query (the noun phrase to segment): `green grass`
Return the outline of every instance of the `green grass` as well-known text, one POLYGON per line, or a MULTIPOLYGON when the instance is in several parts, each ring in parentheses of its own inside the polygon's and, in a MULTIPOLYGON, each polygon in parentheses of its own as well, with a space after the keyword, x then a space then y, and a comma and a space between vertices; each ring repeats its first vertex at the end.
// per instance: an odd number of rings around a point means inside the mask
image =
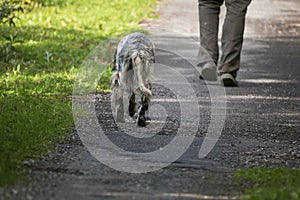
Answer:
POLYGON ((244 186, 246 197, 250 199, 257 200, 300 200, 300 169, 290 169, 281 167, 283 168, 255 168, 247 170, 241 170, 237 171, 235 175, 238 181, 244 186))
POLYGON ((64 101, 57 99, 41 98, 37 98, 29 96, 8 96, 5 98, 0 98, 0 108, 2 113, 0 117, 1 124, 0 129, 1 130, 0 141, 0 169, 1 183, 14 183, 20 174, 21 167, 20 165, 23 160, 28 159, 35 155, 41 155, 51 149, 54 143, 62 140, 67 132, 70 131, 70 126, 72 126, 72 116, 70 110, 71 107, 70 102, 64 101))
MULTIPOLYGON (((53 144, 63 140, 73 127, 70 98, 72 94, 73 85, 76 73, 85 58, 99 43, 139 30, 138 24, 142 19, 155 16, 153 12, 156 0, 88 0, 44 1, 40 0, 46 6, 35 6, 23 14, 19 13, 21 19, 16 21, 16 27, 10 27, 6 25, 0 25, 0 120, 0 185, 15 183, 22 180, 22 162, 27 159, 44 154, 53 148, 53 144)), ((103 79, 99 81, 98 90, 108 90, 110 71, 108 67, 103 75, 103 79)), ((112 58, 113 49, 103 49, 104 53, 101 58, 104 66, 109 65, 112 58)))

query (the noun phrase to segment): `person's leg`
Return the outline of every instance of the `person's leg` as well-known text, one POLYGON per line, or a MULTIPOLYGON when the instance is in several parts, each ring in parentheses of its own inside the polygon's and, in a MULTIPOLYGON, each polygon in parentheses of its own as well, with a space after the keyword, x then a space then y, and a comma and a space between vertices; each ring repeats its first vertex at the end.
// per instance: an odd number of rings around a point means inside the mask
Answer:
POLYGON ((217 76, 216 75, 216 65, 218 61, 219 57, 218 38, 219 17, 220 11, 220 6, 223 4, 224 0, 198 0, 199 17, 200 27, 200 47, 198 55, 199 59, 198 65, 202 68, 201 76, 206 80, 216 80, 217 76))
POLYGON ((220 75, 224 74, 228 74, 232 75, 235 80, 238 71, 240 67, 240 58, 243 40, 244 29, 245 23, 245 18, 247 10, 248 5, 250 4, 251 0, 225 0, 226 11, 226 15, 223 27, 222 38, 222 55, 218 67, 218 71, 220 75))
POLYGON ((218 51, 218 33, 219 21, 220 7, 223 3, 223 0, 198 0, 199 15, 200 29, 200 44, 206 51, 214 62, 215 62, 216 65, 218 61, 219 52, 218 51))

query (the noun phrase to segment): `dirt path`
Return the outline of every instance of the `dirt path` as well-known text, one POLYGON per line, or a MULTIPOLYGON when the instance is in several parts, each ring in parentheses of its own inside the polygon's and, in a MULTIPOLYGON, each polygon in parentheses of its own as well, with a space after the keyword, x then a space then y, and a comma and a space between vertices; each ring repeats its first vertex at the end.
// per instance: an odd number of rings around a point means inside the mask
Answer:
MULTIPOLYGON (((300 161, 300 83, 300 35, 299 17, 300 13, 300 2, 291 0, 254 1, 249 8, 243 53, 242 68, 239 75, 240 88, 226 88, 226 109, 221 95, 212 97, 210 89, 223 90, 219 85, 208 86, 198 78, 199 73, 196 67, 198 48, 198 24, 197 5, 195 1, 171 0, 160 12, 160 19, 150 22, 151 37, 157 46, 157 64, 174 69, 168 73, 160 74, 154 89, 153 105, 157 112, 152 113, 151 122, 147 129, 139 131, 149 137, 149 130, 156 133, 157 129, 161 129, 155 137, 138 139, 127 136, 115 127, 110 115, 110 107, 109 94, 100 94, 95 97, 96 115, 108 138, 124 150, 141 153, 159 150, 174 138, 182 125, 184 132, 182 139, 196 136, 185 153, 170 165, 157 171, 143 174, 134 174, 117 171, 102 164, 91 155, 79 138, 76 130, 67 138, 66 143, 57 145, 55 152, 38 161, 27 161, 28 171, 31 180, 28 184, 18 185, 0 189, 0 196, 6 199, 83 199, 87 200, 98 199, 233 199, 242 192, 232 179, 232 170, 257 166, 278 166, 299 167, 300 161), (221 136, 212 150, 205 158, 199 159, 198 154, 209 128, 212 115, 211 105, 217 105, 218 114, 226 116, 221 136), (189 106, 195 103, 192 97, 186 96, 178 100, 174 96, 174 92, 184 95, 186 85, 193 90, 200 112, 199 122, 194 130, 196 116, 189 106), (187 115, 192 117, 182 121, 183 112, 178 105, 185 105, 189 111, 187 115), (160 122, 164 116, 160 115, 163 106, 168 116, 166 124, 160 122), (162 81, 167 80, 168 84, 162 81)), ((138 168, 147 162, 153 164, 162 163, 167 157, 175 155, 178 151, 170 151, 168 155, 162 155, 151 160, 144 159, 137 163, 138 168)), ((136 127, 129 122, 124 128, 128 132, 136 127)), ((106 162, 111 163, 118 162, 116 157, 107 157, 106 162)), ((126 154, 123 158, 132 159, 126 154)))

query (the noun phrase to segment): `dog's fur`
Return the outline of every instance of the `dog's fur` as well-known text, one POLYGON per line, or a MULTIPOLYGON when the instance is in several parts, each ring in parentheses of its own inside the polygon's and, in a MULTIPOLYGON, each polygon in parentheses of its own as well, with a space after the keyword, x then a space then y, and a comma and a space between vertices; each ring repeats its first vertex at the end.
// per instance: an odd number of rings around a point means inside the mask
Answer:
POLYGON ((153 69, 155 64, 154 45, 148 37, 141 33, 134 33, 128 35, 120 41, 115 52, 114 66, 115 72, 112 77, 112 82, 111 86, 112 92, 111 100, 114 118, 115 118, 117 122, 124 122, 124 108, 123 101, 124 89, 129 93, 129 115, 133 117, 137 110, 137 105, 135 99, 136 94, 142 94, 141 104, 138 110, 137 125, 142 126, 146 126, 146 119, 145 114, 148 109, 152 92, 151 93, 153 69))

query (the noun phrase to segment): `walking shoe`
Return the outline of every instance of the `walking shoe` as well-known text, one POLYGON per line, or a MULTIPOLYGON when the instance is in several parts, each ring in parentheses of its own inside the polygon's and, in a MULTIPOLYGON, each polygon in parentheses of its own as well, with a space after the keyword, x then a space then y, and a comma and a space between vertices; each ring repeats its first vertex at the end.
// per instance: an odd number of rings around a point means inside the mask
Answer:
POLYGON ((224 73, 226 74, 222 74, 221 77, 221 81, 222 81, 224 86, 227 87, 236 87, 238 86, 238 82, 237 81, 233 75, 229 73, 224 73))
POLYGON ((200 79, 208 81, 217 81, 217 76, 216 67, 212 65, 204 65, 204 67, 203 67, 201 72, 200 79))

